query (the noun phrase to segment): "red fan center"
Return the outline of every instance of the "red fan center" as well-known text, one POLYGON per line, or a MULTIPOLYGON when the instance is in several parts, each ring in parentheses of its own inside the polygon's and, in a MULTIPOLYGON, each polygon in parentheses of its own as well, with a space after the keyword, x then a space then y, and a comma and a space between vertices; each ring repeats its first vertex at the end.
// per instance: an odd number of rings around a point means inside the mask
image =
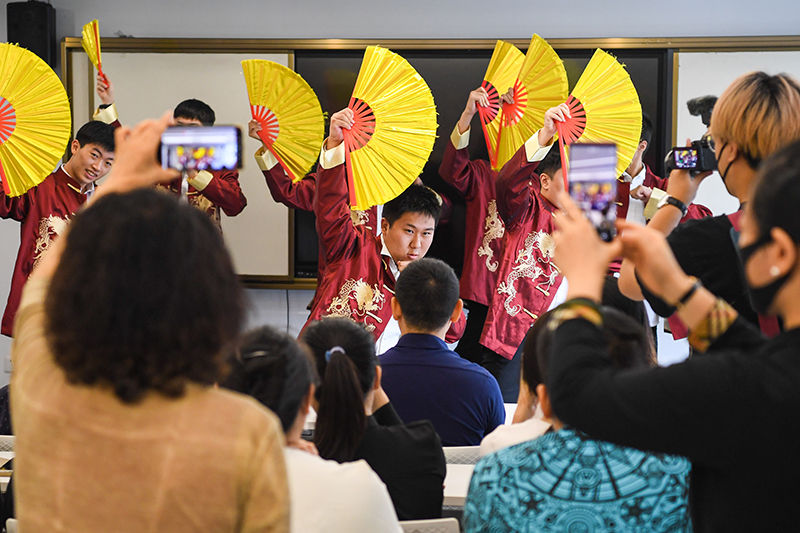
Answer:
POLYGON ((478 106, 478 110, 480 117, 484 124, 487 124, 494 120, 499 111, 499 94, 496 88, 487 80, 483 80, 481 85, 487 92, 489 101, 489 105, 485 107, 481 106, 478 106))
POLYGON ((507 127, 517 124, 523 117, 527 107, 528 95, 527 87, 517 79, 513 87, 513 103, 511 104, 503 103, 503 111, 504 121, 503 126, 507 127))
POLYGON ((6 142, 14 132, 16 125, 16 116, 15 111, 11 104, 4 98, 0 96, 0 145, 6 142))
POLYGON ((347 152, 352 152, 361 148, 368 143, 375 131, 376 121, 375 116, 370 106, 365 102, 358 98, 351 98, 349 108, 354 112, 354 125, 348 130, 343 130, 345 146, 347 152))
POLYGON ((570 110, 571 117, 563 122, 557 122, 556 124, 559 135, 564 143, 569 144, 577 141, 582 135, 586 128, 586 112, 581 102, 571 94, 566 103, 570 110))
POLYGON ((280 130, 277 118, 273 112, 270 109, 263 106, 257 106, 251 105, 251 112, 254 119, 260 123, 262 128, 258 133, 259 136, 267 146, 271 146, 277 138, 280 130))

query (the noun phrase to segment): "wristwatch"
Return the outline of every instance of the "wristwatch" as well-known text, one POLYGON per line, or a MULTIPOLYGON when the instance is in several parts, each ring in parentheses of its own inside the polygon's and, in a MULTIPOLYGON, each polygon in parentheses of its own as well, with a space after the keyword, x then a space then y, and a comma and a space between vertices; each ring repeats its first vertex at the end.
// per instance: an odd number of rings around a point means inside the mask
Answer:
POLYGON ((657 210, 667 205, 671 205, 679 209, 684 217, 687 214, 688 208, 686 204, 679 200, 669 195, 667 195, 659 201, 657 205, 657 210))

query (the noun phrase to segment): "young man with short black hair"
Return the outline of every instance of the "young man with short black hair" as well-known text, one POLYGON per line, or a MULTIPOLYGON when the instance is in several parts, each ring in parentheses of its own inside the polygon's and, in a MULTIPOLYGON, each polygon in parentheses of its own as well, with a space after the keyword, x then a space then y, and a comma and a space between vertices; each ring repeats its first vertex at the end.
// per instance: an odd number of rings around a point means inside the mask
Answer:
POLYGON ((69 147, 71 154, 70 159, 39 184, 18 197, 8 197, 0 189, 0 218, 13 219, 21 222, 20 233, 20 244, 14 268, 9 295, 0 330, 3 335, 11 336, 15 317, 23 287, 38 260, 56 237, 63 232, 69 219, 82 205, 94 191, 94 182, 108 173, 114 160, 114 127, 99 121, 90 121, 79 129, 69 147))
POLYGON ((400 417, 406 422, 427 419, 431 421, 445 446, 477 446, 483 437, 505 421, 503 400, 497 382, 487 370, 462 358, 444 344, 445 335, 451 324, 461 315, 463 302, 459 299, 459 283, 453 269, 438 259, 422 259, 408 265, 398 278, 395 295, 391 300, 392 313, 403 334, 396 346, 381 355, 382 384, 400 417))
MULTIPOLYGON (((401 334, 398 324, 392 317, 390 302, 398 275, 409 263, 425 256, 432 242, 441 207, 437 194, 427 187, 413 184, 397 197, 384 205, 381 223, 382 233, 378 236, 364 226, 354 226, 350 217, 349 194, 345 170, 345 151, 342 131, 352 126, 353 120, 352 110, 344 109, 331 116, 329 137, 324 141, 319 162, 314 206, 317 230, 321 246, 325 250, 327 267, 318 285, 317 294, 307 323, 329 316, 347 317, 364 324, 376 339, 376 352, 380 354, 395 345, 401 334)), ((448 342, 455 342, 463 332, 465 321, 462 313, 448 334, 448 342)))

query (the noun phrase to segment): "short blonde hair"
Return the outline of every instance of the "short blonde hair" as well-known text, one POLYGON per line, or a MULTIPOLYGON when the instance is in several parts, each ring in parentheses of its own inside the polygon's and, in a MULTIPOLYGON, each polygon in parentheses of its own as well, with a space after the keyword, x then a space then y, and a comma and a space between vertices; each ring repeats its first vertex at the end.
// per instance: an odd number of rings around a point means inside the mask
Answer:
POLYGON ((800 84, 790 76, 784 73, 771 76, 759 70, 740 76, 724 91, 715 105, 711 119, 711 131, 718 145, 722 142, 731 142, 737 145, 750 165, 755 169, 762 160, 783 146, 800 138, 800 84))

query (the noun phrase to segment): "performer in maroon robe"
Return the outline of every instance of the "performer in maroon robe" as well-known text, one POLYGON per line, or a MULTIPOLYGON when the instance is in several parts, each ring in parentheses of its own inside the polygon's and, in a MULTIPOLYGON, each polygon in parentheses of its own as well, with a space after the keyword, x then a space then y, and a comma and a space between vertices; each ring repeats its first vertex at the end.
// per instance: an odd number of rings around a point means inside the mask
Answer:
POLYGON ((91 121, 80 128, 70 146, 71 157, 41 183, 20 196, 8 197, 0 190, 0 217, 20 221, 20 244, 14 268, 9 295, 0 330, 6 336, 12 336, 14 319, 23 287, 38 260, 53 241, 66 227, 68 221, 94 191, 94 182, 106 175, 111 168, 114 157, 114 127, 99 121, 91 121))
POLYGON ((511 360, 533 322, 549 308, 562 281, 562 277, 552 259, 554 244, 551 234, 554 229, 552 214, 556 210, 558 193, 564 190, 559 150, 550 150, 556 130, 554 121, 568 115, 568 108, 564 104, 547 110, 542 129, 532 136, 501 169, 496 182, 498 212, 505 223, 501 260, 498 272, 498 284, 491 303, 480 342, 500 356, 494 368, 486 367, 497 377, 505 363, 502 359, 511 360))
POLYGON ((488 105, 488 95, 483 87, 479 87, 470 93, 464 110, 450 137, 450 141, 446 146, 439 173, 443 180, 459 191, 465 199, 466 209, 465 239, 462 275, 460 279, 460 296, 468 310, 466 330, 456 350, 463 357, 479 364, 483 362, 485 348, 478 343, 497 282, 497 274, 501 256, 501 244, 505 229, 497 208, 495 185, 497 174, 487 160, 470 160, 469 152, 470 124, 477 111, 477 105, 488 105))
MULTIPOLYGON (((342 130, 353 126, 353 115, 351 109, 345 109, 332 115, 329 136, 324 143, 320 158, 314 207, 318 235, 326 254, 327 268, 318 286, 318 294, 307 323, 329 316, 347 317, 366 325, 376 339, 379 354, 394 346, 400 335, 399 327, 392 317, 390 301, 394 293, 395 280, 407 263, 423 257, 429 249, 441 207, 440 201, 432 190, 424 186, 412 185, 398 197, 384 205, 380 237, 363 226, 354 226, 350 217, 349 196, 344 161, 345 157, 342 130)), ((457 323, 453 324, 447 336, 448 342, 454 342, 463 334, 465 319, 462 313, 457 323)))

